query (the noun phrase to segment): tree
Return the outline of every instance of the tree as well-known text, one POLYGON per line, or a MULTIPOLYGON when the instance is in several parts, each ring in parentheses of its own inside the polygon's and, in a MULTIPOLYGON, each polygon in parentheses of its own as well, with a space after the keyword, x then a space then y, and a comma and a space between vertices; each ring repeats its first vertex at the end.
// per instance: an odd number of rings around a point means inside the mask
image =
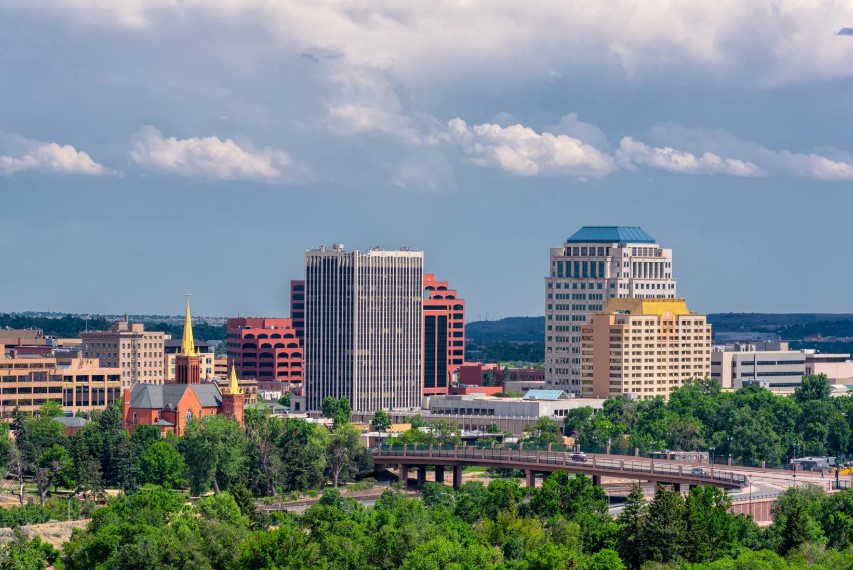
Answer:
POLYGON ((532 513, 538 516, 546 517, 563 516, 571 521, 580 511, 602 516, 607 510, 607 498, 603 488, 592 485, 592 479, 584 475, 573 475, 562 471, 552 473, 546 478, 541 487, 535 489, 528 504, 532 513))
POLYGON ((693 562, 708 562, 736 552, 738 527, 735 521, 736 517, 728 512, 731 505, 731 499, 725 491, 706 485, 691 488, 686 501, 687 540, 686 551, 687 557, 693 562))
POLYGON ((644 549, 642 541, 642 536, 646 518, 648 514, 648 506, 641 487, 635 483, 626 499, 625 507, 618 517, 617 522, 619 526, 619 553, 623 561, 632 569, 638 569, 643 561, 644 549))
POLYGON ((568 411, 564 419, 564 435, 574 438, 576 442, 582 439, 584 430, 588 426, 592 419, 594 412, 591 406, 583 406, 585 407, 575 408, 568 411))
POLYGON ((806 485, 801 487, 793 487, 780 494, 772 509, 773 523, 770 528, 770 534, 776 538, 778 551, 784 555, 808 542, 825 543, 825 536, 816 519, 820 510, 825 494, 821 488, 814 485, 806 485))
POLYGON ((561 432, 559 424, 553 419, 543 415, 535 424, 527 426, 526 430, 527 434, 527 440, 533 444, 539 446, 546 446, 550 444, 556 443, 561 440, 561 432))
POLYGON ((193 418, 189 423, 181 440, 180 445, 187 468, 191 493, 197 495, 210 488, 216 493, 242 478, 247 460, 245 438, 242 430, 237 422, 222 415, 216 414, 199 419, 193 418))
POLYGON ((158 485, 167 489, 176 489, 182 487, 186 479, 186 465, 181 455, 173 445, 164 441, 159 441, 150 446, 140 458, 140 478, 143 483, 149 483, 158 485))
POLYGON ((644 547, 645 559, 657 562, 679 561, 683 558, 685 551, 687 526, 685 519, 685 502, 680 493, 665 489, 659 485, 656 491, 654 499, 649 503, 648 514, 644 521, 641 534, 641 543, 644 547))
POLYGON ((351 404, 347 398, 336 399, 332 396, 328 396, 323 399, 321 406, 323 416, 333 420, 333 429, 336 429, 340 426, 349 422, 352 412, 351 404))
POLYGON ((289 393, 285 393, 279 398, 278 403, 283 406, 289 408, 291 404, 291 394, 289 393))
POLYGON ((364 448, 360 441, 360 432, 353 426, 349 424, 344 424, 332 432, 325 454, 329 474, 333 482, 334 487, 337 488, 340 480, 345 479, 356 471, 359 452, 364 448))
POLYGON ((56 444, 44 452, 40 458, 35 471, 35 478, 39 494, 40 504, 44 506, 47 494, 50 488, 54 483, 67 487, 73 486, 73 462, 65 447, 56 444))
POLYGON ((428 423, 428 427, 433 439, 434 444, 442 446, 456 446, 461 445, 461 432, 457 424, 446 419, 441 418, 428 423))
POLYGON ((308 489, 320 487, 325 482, 324 473, 326 465, 324 454, 327 443, 324 434, 325 430, 316 424, 309 423, 304 420, 295 418, 289 418, 284 420, 280 434, 277 439, 277 445, 279 449, 281 465, 280 481, 284 491, 304 491, 308 489))
POLYGON ((796 402, 802 405, 807 402, 814 401, 828 400, 831 396, 832 389, 828 379, 825 374, 804 376, 799 386, 795 389, 793 397, 796 402))
POLYGON ((374 413, 374 416, 371 422, 371 428, 376 431, 381 432, 387 431, 393 424, 390 418, 384 410, 380 409, 374 413))

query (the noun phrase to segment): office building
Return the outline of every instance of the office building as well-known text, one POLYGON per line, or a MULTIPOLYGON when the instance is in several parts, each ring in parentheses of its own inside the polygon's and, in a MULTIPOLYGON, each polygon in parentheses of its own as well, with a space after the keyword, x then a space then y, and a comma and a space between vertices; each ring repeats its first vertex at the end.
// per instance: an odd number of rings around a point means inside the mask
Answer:
POLYGON ((423 324, 424 346, 423 350, 424 360, 423 395, 447 394, 455 369, 464 363, 465 333, 465 301, 458 298, 457 292, 449 287, 448 281, 437 281, 434 274, 425 274, 423 282, 423 324))
POLYGON ((853 384, 853 361, 850 360, 851 354, 840 354, 820 353, 813 350, 804 350, 805 360, 805 375, 814 375, 825 374, 832 384, 853 384))
POLYGON ((706 316, 690 312, 684 299, 653 299, 615 298, 608 301, 605 309, 591 316, 588 323, 581 326, 581 395, 602 398, 620 395, 626 395, 640 399, 649 399, 659 396, 667 397, 671 391, 683 385, 686 380, 693 378, 705 378, 711 376, 711 325, 706 322, 706 316))
POLYGON ((661 248, 655 240, 639 227, 584 227, 568 238, 562 247, 550 249, 550 273, 546 280, 546 382, 548 386, 577 394, 581 394, 581 328, 588 315, 603 310, 609 299, 618 298, 669 299, 676 297, 676 281, 672 274, 672 249, 661 248))
POLYGON ((240 317, 227 319, 227 351, 230 364, 235 367, 238 378, 255 379, 266 384, 282 382, 291 385, 300 385, 303 380, 303 351, 291 318, 240 317))
POLYGON ((353 410, 370 412, 380 409, 420 407, 423 367, 422 355, 423 285, 423 253, 419 251, 370 249, 366 251, 345 251, 341 244, 309 250, 305 256, 305 393, 307 410, 319 410, 324 397, 346 398, 351 402, 353 410))
POLYGON ((81 331, 83 359, 98 359, 102 366, 121 369, 122 386, 128 387, 137 382, 160 384, 165 383, 164 358, 164 349, 165 335, 161 332, 146 331, 142 323, 130 323, 126 315, 124 320, 116 322, 108 331, 81 331))
POLYGON ((806 374, 806 356, 803 352, 789 350, 786 342, 773 342, 771 343, 738 343, 722 346, 715 346, 711 355, 712 363, 711 376, 719 381, 723 388, 739 389, 745 385, 756 384, 771 389, 795 388, 801 384, 802 377, 806 374))
POLYGON ((290 290, 290 316, 292 321, 292 325, 295 331, 297 336, 300 340, 304 339, 305 293, 305 280, 292 280, 290 290))
POLYGON ((13 349, 8 357, 0 357, 0 381, 3 387, 0 402, 0 416, 10 419, 16 407, 25 413, 33 414, 47 401, 53 401, 60 404, 66 413, 86 412, 104 408, 121 397, 121 369, 114 367, 103 367, 97 359, 66 358, 20 355, 13 349))

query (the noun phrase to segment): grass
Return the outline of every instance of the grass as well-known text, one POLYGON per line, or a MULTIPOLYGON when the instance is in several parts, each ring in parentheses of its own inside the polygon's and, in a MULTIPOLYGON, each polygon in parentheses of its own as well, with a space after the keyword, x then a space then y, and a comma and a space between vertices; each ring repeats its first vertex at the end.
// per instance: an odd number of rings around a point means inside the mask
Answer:
POLYGON ((484 473, 486 472, 488 468, 487 467, 477 466, 469 466, 463 468, 463 473, 484 473))

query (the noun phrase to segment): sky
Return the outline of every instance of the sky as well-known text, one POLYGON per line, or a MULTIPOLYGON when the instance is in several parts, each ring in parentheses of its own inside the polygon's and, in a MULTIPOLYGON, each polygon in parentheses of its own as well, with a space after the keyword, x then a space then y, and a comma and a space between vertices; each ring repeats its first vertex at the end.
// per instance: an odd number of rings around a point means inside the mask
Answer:
POLYGON ((305 249, 339 242, 350 248, 416 248, 425 251, 425 269, 450 282, 467 301, 469 320, 543 314, 549 247, 558 247, 582 225, 637 225, 673 251, 678 293, 699 312, 853 312, 851 247, 853 239, 853 3, 836 1, 548 0, 437 0, 426 2, 379 0, 6 0, 0 4, 0 311, 46 310, 88 313, 179 314, 190 289, 194 314, 287 316, 289 281, 301 277, 305 249))

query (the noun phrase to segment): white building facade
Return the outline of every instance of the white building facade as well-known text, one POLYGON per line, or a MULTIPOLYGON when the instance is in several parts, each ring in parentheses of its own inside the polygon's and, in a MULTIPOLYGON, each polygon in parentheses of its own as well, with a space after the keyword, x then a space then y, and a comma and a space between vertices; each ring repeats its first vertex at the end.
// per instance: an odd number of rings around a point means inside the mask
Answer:
POLYGON ((672 268, 672 250, 660 247, 654 239, 639 227, 615 226, 591 226, 582 228, 566 240, 562 247, 550 249, 550 275, 546 279, 546 312, 545 353, 546 385, 553 389, 560 389, 581 396, 581 327, 587 320, 588 315, 603 310, 609 299, 630 297, 654 299, 677 298, 676 283, 672 268))
POLYGON ((304 381, 307 410, 320 410, 324 397, 347 398, 356 412, 420 407, 421 401, 422 365, 423 253, 419 251, 395 250, 346 251, 340 243, 331 247, 308 250, 305 256, 305 312, 304 381))

